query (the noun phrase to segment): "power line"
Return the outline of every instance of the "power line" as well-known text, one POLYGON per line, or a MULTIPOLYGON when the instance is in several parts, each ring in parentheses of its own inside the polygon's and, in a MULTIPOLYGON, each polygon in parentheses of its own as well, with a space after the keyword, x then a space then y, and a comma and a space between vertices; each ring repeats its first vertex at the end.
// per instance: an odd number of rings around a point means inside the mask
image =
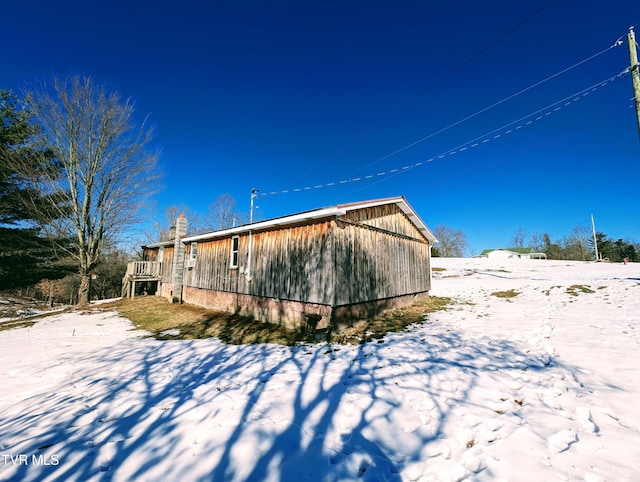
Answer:
POLYGON ((613 48, 622 45, 622 36, 609 47, 578 62, 568 67, 509 96, 501 100, 459 120, 424 137, 392 152, 358 169, 361 170, 374 165, 412 147, 465 122, 516 97, 557 77, 587 62, 592 60, 609 51, 613 48))
POLYGON ((620 73, 555 102, 502 126, 455 147, 447 150, 438 155, 417 163, 402 168, 402 170, 395 169, 394 172, 388 171, 392 174, 371 184, 374 185, 416 167, 452 156, 486 144, 518 131, 550 116, 584 98, 592 93, 629 73, 628 67, 620 73))
MULTIPOLYGON (((556 1, 550 0, 532 13, 485 46, 441 77, 423 89, 420 95, 423 95, 432 90, 437 86, 454 75, 507 37, 523 25, 543 11, 556 1)), ((388 122, 390 115, 372 127, 367 134, 361 137, 365 137, 369 135, 378 128, 388 122)), ((358 169, 359 170, 363 169, 375 163, 393 155, 411 146, 402 149, 358 169)), ((395 110, 398 112, 403 109, 400 108, 395 110)), ((409 104, 409 101, 402 106, 409 104)))
POLYGON ((516 30, 555 2, 555 0, 551 0, 511 28, 467 59, 429 86, 425 91, 429 91, 452 76, 484 53, 489 50, 516 30))
POLYGON ((629 73, 629 68, 617 74, 566 97, 491 131, 427 159, 411 164, 381 172, 322 184, 316 184, 298 188, 260 193, 259 196, 265 196, 301 192, 328 187, 332 187, 369 180, 376 180, 376 183, 420 166, 477 148, 507 135, 518 131, 550 116, 571 105, 629 73))

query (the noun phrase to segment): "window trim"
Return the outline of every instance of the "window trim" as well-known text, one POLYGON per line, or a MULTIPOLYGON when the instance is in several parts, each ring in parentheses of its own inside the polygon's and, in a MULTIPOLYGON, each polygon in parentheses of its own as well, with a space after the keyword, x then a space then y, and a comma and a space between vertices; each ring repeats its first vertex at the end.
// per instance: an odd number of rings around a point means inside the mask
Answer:
POLYGON ((190 245, 189 259, 188 266, 190 267, 194 267, 196 263, 197 255, 197 242, 191 242, 190 245))
POLYGON ((230 269, 237 269, 239 262, 239 236, 236 235, 231 238, 231 242, 230 263, 230 269))

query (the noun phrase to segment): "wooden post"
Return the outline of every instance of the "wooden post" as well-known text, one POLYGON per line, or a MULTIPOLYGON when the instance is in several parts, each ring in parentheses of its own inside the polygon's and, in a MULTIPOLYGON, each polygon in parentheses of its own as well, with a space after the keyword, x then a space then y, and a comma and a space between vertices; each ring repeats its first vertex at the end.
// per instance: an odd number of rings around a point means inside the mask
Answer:
POLYGON ((633 27, 630 27, 629 32, 627 36, 630 62, 630 71, 634 93, 635 108, 639 135, 640 137, 640 76, 637 53, 637 47, 633 27))

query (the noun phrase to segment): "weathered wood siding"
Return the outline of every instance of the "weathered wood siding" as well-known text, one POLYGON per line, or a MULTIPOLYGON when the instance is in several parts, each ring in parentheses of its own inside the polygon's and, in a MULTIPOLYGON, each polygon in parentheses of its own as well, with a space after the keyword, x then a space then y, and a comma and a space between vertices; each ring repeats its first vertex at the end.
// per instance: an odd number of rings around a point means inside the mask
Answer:
POLYGON ((170 285, 172 281, 172 274, 174 254, 174 246, 165 246, 164 249, 162 268, 161 282, 166 283, 170 285))
POLYGON ((337 221, 335 248, 336 289, 333 306, 338 306, 425 292, 430 289, 430 246, 418 230, 396 206, 392 205, 375 207, 352 212, 337 221))
POLYGON ((332 221, 326 221, 307 225, 299 226, 262 233, 253 236, 253 247, 252 271, 253 279, 247 293, 259 296, 331 305, 334 281, 332 221))
POLYGON ((144 248, 143 246, 143 256, 142 254, 143 261, 157 261, 158 257, 158 252, 159 252, 158 248, 150 248, 145 246, 144 248))
POLYGON ((361 223, 387 231, 422 240, 425 238, 422 234, 400 209, 396 204, 387 204, 385 205, 377 206, 364 209, 355 210, 347 212, 341 219, 349 220, 357 223, 361 223))
MULTIPOLYGON (((239 269, 231 268, 231 237, 201 241, 197 241, 197 253, 195 267, 186 268, 183 282, 184 286, 237 293, 241 292, 239 284, 242 281, 239 276, 239 269)), ((185 259, 189 259, 192 245, 188 242, 185 247, 185 259)), ((239 250, 243 250, 242 236, 240 238, 239 250)), ((246 265, 246 260, 237 265, 242 266, 246 265)))
MULTIPOLYGON (((164 251, 162 264, 160 281, 163 283, 171 283, 174 247, 172 246, 165 246, 164 251)), ((148 248, 150 247, 143 247, 143 260, 148 261, 158 261, 159 249, 158 247, 148 248)))
MULTIPOLYGON (((390 304, 394 298, 408 299, 417 294, 426 294, 430 289, 430 245, 420 231, 396 205, 392 204, 350 211, 344 217, 313 221, 306 224, 277 227, 252 234, 251 281, 244 274, 248 264, 249 236, 246 232, 238 236, 238 268, 231 268, 232 237, 197 241, 196 265, 185 270, 184 285, 193 299, 205 303, 230 303, 223 294, 242 295, 252 296, 255 301, 244 308, 258 314, 261 308, 272 319, 304 318, 302 311, 296 315, 274 313, 281 302, 300 302, 335 307, 347 307, 374 302, 390 304), (206 291, 217 293, 214 300, 205 301, 206 291), (261 306, 269 300, 277 304, 261 306)), ((189 260, 191 246, 187 242, 185 256, 189 260)), ((173 252, 165 247, 165 260, 172 256, 173 252)))
MULTIPOLYGON (((331 304, 333 296, 333 256, 331 226, 330 221, 252 233, 251 282, 242 274, 248 263, 249 235, 245 233, 239 236, 238 269, 230 269, 232 237, 201 241, 197 245, 196 265, 185 272, 184 285, 197 288, 231 292, 269 298, 324 304, 331 304)), ((188 258, 191 245, 186 245, 186 257, 188 258)))

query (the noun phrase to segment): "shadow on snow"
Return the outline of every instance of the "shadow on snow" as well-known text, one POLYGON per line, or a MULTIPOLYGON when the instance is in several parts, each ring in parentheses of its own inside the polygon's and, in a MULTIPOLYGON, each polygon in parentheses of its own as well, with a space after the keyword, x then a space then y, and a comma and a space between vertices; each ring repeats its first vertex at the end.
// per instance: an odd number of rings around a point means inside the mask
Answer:
POLYGON ((459 333, 447 331, 425 334, 419 326, 413 332, 390 336, 382 343, 371 343, 355 347, 333 345, 285 347, 270 345, 233 346, 210 340, 160 342, 149 339, 132 339, 91 354, 67 355, 64 361, 76 369, 56 392, 20 400, 20 415, 0 418, 3 453, 56 456, 59 464, 5 466, 0 478, 9 476, 11 480, 41 480, 47 476, 60 480, 342 480, 360 477, 364 480, 400 480, 399 473, 409 464, 420 461, 425 447, 441 438, 443 426, 455 405, 466 404, 479 376, 493 371, 516 370, 545 371, 551 364, 549 360, 524 351, 508 340, 466 339, 459 333))

